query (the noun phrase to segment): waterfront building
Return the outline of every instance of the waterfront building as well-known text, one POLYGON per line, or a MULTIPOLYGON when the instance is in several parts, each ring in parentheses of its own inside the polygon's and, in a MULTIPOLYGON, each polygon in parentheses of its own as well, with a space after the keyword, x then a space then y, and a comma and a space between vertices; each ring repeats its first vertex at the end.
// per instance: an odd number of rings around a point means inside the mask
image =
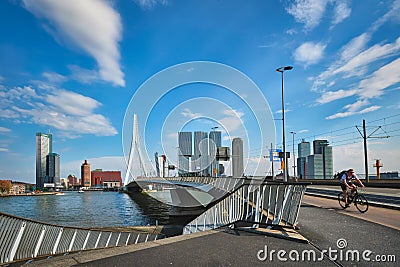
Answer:
POLYGON ((70 186, 74 186, 79 184, 78 179, 75 175, 70 174, 69 176, 68 174, 67 180, 68 178, 68 183, 70 186))
POLYGON ((49 153, 46 157, 46 173, 44 187, 48 187, 55 188, 58 186, 61 186, 60 175, 60 158, 59 154, 55 153, 49 153))
POLYGON ((91 185, 91 177, 90 164, 89 164, 86 159, 83 164, 81 166, 81 186, 86 187, 90 187, 91 185))
POLYGON ((67 189, 68 189, 70 185, 69 186, 69 182, 68 178, 60 178, 60 183, 62 187, 62 188, 67 189))
POLYGON ((213 130, 209 134, 209 151, 211 166, 210 164, 210 169, 209 173, 213 176, 217 177, 219 174, 219 162, 217 158, 216 159, 217 152, 217 148, 222 146, 221 145, 221 133, 222 132, 213 130))
POLYGON ((52 153, 52 134, 47 134, 38 132, 37 134, 36 132, 36 186, 39 190, 44 188, 45 179, 46 175, 46 156, 50 153, 52 153))
POLYGON ((308 174, 307 157, 311 154, 310 151, 310 143, 305 141, 304 142, 304 138, 301 143, 298 144, 298 149, 297 168, 297 173, 300 179, 307 178, 308 174))
POLYGON ((194 134, 194 146, 192 158, 192 170, 202 176, 207 176, 209 175, 208 168, 209 164, 208 159, 208 137, 207 132, 195 131, 194 134))
POLYGON ((333 179, 334 174, 333 171, 333 157, 332 148, 329 144, 327 140, 314 140, 313 143, 313 149, 314 155, 321 155, 322 157, 322 167, 321 165, 322 171, 322 179, 333 179))
POLYGON ((96 169, 92 171, 91 172, 91 187, 98 187, 109 188, 120 187, 122 183, 121 171, 104 171, 101 169, 96 169))
POLYGON ((187 175, 190 171, 190 158, 192 155, 192 133, 190 132, 179 132, 178 135, 178 146, 179 144, 178 151, 178 174, 181 175, 187 175))
POLYGON ((244 173, 243 156, 243 140, 240 138, 234 138, 232 141, 232 176, 235 177, 242 177, 244 173))

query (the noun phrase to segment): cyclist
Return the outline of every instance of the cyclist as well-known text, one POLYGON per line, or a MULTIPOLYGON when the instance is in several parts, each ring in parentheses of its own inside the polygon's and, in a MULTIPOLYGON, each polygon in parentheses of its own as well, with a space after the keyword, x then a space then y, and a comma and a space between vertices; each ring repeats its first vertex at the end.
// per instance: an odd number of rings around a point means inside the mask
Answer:
POLYGON ((356 180, 356 181, 361 187, 365 187, 358 177, 355 174, 353 169, 349 169, 346 173, 343 174, 340 180, 341 189, 342 189, 344 196, 345 204, 345 208, 349 207, 348 200, 347 188, 351 189, 351 195, 352 197, 356 189, 356 184, 355 186, 352 182, 352 180, 356 180))

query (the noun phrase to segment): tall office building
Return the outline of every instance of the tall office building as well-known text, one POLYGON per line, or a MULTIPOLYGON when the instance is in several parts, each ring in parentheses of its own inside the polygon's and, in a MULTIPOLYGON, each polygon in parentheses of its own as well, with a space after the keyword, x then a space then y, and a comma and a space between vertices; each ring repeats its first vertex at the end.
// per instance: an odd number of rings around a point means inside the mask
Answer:
POLYGON ((195 131, 194 134, 194 146, 192 158, 191 157, 192 163, 192 170, 200 175, 205 176, 209 176, 208 169, 209 164, 208 159, 208 136, 207 132, 195 131))
POLYGON ((313 143, 313 149, 314 155, 321 155, 322 159, 322 167, 321 165, 322 171, 322 179, 333 179, 333 158, 332 147, 330 147, 328 141, 326 140, 314 140, 313 143))
POLYGON ((322 154, 315 154, 307 157, 308 167, 308 173, 307 178, 310 179, 324 179, 323 166, 323 159, 322 154))
POLYGON ((214 131, 216 130, 209 132, 209 149, 210 161, 211 163, 209 173, 211 173, 211 175, 215 177, 218 176, 219 172, 219 162, 216 157, 217 153, 217 148, 222 146, 221 145, 221 132, 219 131, 214 131))
POLYGON ((46 175, 46 156, 50 153, 52 153, 52 134, 47 134, 38 132, 37 134, 36 132, 36 186, 39 190, 44 188, 45 179, 46 175))
POLYGON ((303 139, 301 143, 298 144, 298 149, 297 168, 297 173, 301 180, 302 179, 307 178, 308 173, 307 158, 311 153, 310 152, 310 144, 309 142, 305 142, 304 139, 303 139))
POLYGON ((192 155, 192 133, 190 132, 179 132, 178 135, 178 147, 179 145, 178 152, 178 171, 179 175, 184 175, 189 173, 190 172, 190 168, 189 164, 190 162, 190 158, 192 155))
POLYGON ((50 187, 56 187, 61 185, 60 176, 60 158, 59 154, 55 153, 49 153, 46 157, 46 172, 45 183, 48 184, 52 184, 54 185, 50 187))
POLYGON ((232 142, 232 176, 235 177, 242 177, 244 172, 243 155, 243 140, 240 138, 234 138, 232 142))
POLYGON ((91 175, 90 164, 89 164, 86 159, 83 164, 81 166, 81 186, 86 187, 90 187, 91 185, 91 175))

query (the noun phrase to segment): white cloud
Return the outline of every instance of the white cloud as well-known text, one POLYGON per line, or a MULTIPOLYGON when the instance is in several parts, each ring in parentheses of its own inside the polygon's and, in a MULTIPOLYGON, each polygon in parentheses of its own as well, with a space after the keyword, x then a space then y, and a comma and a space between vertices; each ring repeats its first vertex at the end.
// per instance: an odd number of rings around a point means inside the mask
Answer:
POLYGON ((373 106, 372 106, 364 109, 360 111, 359 110, 359 114, 363 114, 375 111, 381 108, 381 106, 375 106, 377 105, 373 106))
POLYGON ((222 111, 224 115, 226 116, 219 120, 218 119, 218 123, 224 127, 227 131, 227 132, 232 134, 233 131, 237 130, 243 125, 243 121, 242 118, 244 114, 245 113, 236 110, 230 109, 226 109, 222 111))
POLYGON ((350 16, 351 12, 351 9, 349 5, 349 1, 335 1, 334 12, 334 17, 333 19, 331 28, 337 24, 341 22, 350 16))
POLYGON ((0 152, 7 152, 10 151, 6 148, 0 148, 0 152))
POLYGON ((326 45, 324 45, 320 43, 319 43, 308 42, 304 43, 295 50, 294 55, 295 60, 299 62, 305 63, 306 66, 311 65, 316 63, 322 58, 326 45))
POLYGON ((400 37, 394 43, 382 45, 375 45, 353 57, 345 64, 337 69, 331 74, 345 73, 347 78, 356 75, 360 72, 357 72, 358 69, 362 69, 369 64, 378 60, 392 56, 399 53, 400 49, 400 37))
POLYGON ((364 99, 363 100, 359 100, 353 103, 349 104, 344 107, 346 109, 350 112, 354 113, 360 109, 361 108, 369 104, 370 104, 368 100, 364 99))
POLYGON ((73 45, 84 51, 95 58, 98 64, 100 77, 104 80, 119 86, 125 86, 124 75, 119 64, 120 58, 118 43, 121 39, 122 31, 122 25, 120 16, 112 7, 109 1, 97 0, 87 0, 83 1, 77 0, 62 1, 40 0, 33 1, 29 0, 23 0, 24 7, 38 18, 47 20, 48 25, 44 25, 45 29, 57 40, 67 45, 73 45))
POLYGON ((6 133, 11 132, 11 129, 3 127, 0 127, 0 133, 6 133))
POLYGON ((101 77, 100 77, 98 72, 97 71, 85 69, 75 65, 69 65, 68 68, 70 69, 71 73, 71 79, 72 79, 85 84, 90 84, 99 80, 101 80, 101 77))
POLYGON ((100 136, 111 136, 117 134, 117 130, 113 127, 107 118, 100 114, 95 113, 94 110, 102 104, 97 101, 89 97, 65 90, 57 89, 37 91, 33 87, 26 86, 24 87, 16 87, 4 92, 2 104, 0 106, 0 117, 8 119, 13 119, 17 123, 35 123, 41 125, 46 125, 62 131, 66 137, 75 137, 80 134, 94 134, 100 136))
POLYGON ((52 72, 46 72, 42 73, 42 76, 46 78, 50 83, 54 83, 58 84, 67 81, 67 77, 64 76, 60 74, 52 72))
POLYGON ((335 100, 341 99, 347 97, 355 95, 357 92, 357 90, 340 90, 336 91, 332 91, 324 92, 319 99, 316 100, 317 103, 324 104, 331 102, 335 100))
POLYGON ((400 82, 400 57, 395 60, 377 70, 368 78, 361 81, 359 85, 359 93, 360 97, 365 98, 373 98, 381 96, 383 94, 383 90, 400 82))
POLYGON ((181 113, 184 117, 192 119, 201 117, 204 116, 200 113, 194 113, 188 108, 184 108, 182 112, 181 113))
POLYGON ((169 2, 166 0, 134 0, 138 5, 144 9, 151 9, 158 4, 165 5, 169 2))
POLYGON ((358 55, 360 52, 364 50, 371 37, 368 33, 363 33, 349 41, 346 45, 343 46, 340 53, 341 57, 341 60, 346 61, 347 61, 358 55))
POLYGON ((325 118, 328 120, 330 120, 338 118, 342 118, 351 116, 355 114, 354 112, 340 112, 333 115, 331 115, 325 118))
POLYGON ((328 0, 296 0, 292 5, 286 7, 286 11, 294 17, 296 21, 304 24, 306 30, 311 30, 319 24, 327 6, 328 0))

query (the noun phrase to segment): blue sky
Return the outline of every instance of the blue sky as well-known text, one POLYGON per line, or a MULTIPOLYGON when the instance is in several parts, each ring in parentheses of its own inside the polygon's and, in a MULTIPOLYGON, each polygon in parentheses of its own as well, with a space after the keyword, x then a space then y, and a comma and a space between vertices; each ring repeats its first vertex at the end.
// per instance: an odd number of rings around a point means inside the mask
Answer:
POLYGON ((277 147, 282 146, 281 75, 274 69, 291 64, 295 68, 285 73, 285 117, 287 149, 292 151, 294 137, 296 145, 302 138, 309 142, 319 138, 328 139, 334 150, 334 170, 352 167, 364 174, 363 143, 357 127, 366 119, 367 127, 370 172, 375 172, 372 166, 375 159, 381 159, 384 171, 398 170, 400 117, 400 0, 379 1, 290 0, 280 1, 194 1, 154 0, 108 1, 93 0, 47 1, 0 1, 0 178, 35 182, 35 132, 52 132, 54 141, 53 150, 61 155, 61 177, 73 173, 79 176, 80 164, 86 159, 96 168, 125 170, 123 137, 130 136, 133 113, 144 114, 139 119, 143 148, 152 160, 154 152, 167 154, 171 162, 176 162, 177 130, 208 130, 217 125, 223 133, 223 144, 229 146, 231 138, 239 136, 245 140, 247 173, 266 174, 270 165, 264 157, 271 142, 277 147), (151 98, 150 109, 144 103, 151 98), (186 82, 177 86, 183 76, 186 82))

